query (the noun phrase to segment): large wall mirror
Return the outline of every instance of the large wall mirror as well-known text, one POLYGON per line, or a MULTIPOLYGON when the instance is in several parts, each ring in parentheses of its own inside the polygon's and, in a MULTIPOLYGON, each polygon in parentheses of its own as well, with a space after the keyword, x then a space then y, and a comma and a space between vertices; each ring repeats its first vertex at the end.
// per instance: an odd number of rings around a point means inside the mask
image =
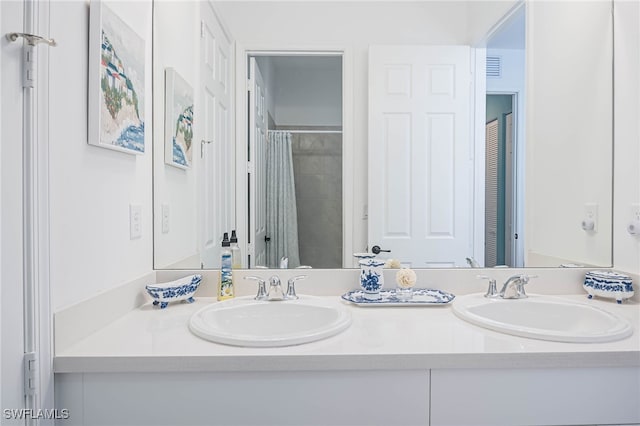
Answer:
POLYGON ((378 256, 412 268, 610 266, 612 261, 613 43, 612 1, 553 1, 440 1, 416 2, 154 1, 153 74, 154 132, 154 263, 156 269, 217 269, 223 233, 235 233, 242 255, 242 267, 279 267, 346 268, 357 266, 355 254, 380 249, 378 256))

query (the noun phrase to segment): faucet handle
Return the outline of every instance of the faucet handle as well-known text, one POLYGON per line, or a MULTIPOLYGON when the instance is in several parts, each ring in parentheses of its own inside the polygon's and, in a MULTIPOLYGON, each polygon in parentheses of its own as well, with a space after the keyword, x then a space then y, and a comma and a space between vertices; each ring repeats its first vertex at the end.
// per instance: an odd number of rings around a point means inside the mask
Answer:
POLYGON ((296 295, 295 286, 295 282, 301 280, 306 279, 308 275, 300 275, 290 278, 288 281, 287 289, 286 294, 286 299, 294 300, 300 298, 296 295))
POLYGON ((519 299, 528 297, 525 290, 524 286, 529 283, 529 279, 539 277, 536 275, 529 275, 524 273, 519 275, 512 277, 518 279, 514 282, 515 294, 508 297, 505 296, 505 291, 507 290, 507 286, 509 282, 509 279, 506 283, 501 292, 503 298, 512 298, 519 299))
POLYGON ((281 284, 281 281, 278 275, 274 275, 269 278, 269 287, 266 296, 267 300, 285 300, 285 294, 281 284))
POLYGON ((522 274, 520 277, 520 281, 517 288, 520 297, 527 297, 526 292, 524 288, 524 285, 528 284, 528 283, 531 278, 537 278, 538 276, 539 275, 534 275, 522 274))
POLYGON ((489 282, 489 286, 484 296, 486 298, 494 298, 499 296, 499 294, 497 290, 496 281, 495 279, 490 277, 486 275, 477 275, 476 278, 479 279, 487 279, 489 282))
POLYGON ((258 281, 258 290, 257 294, 254 299, 257 300, 267 300, 266 284, 265 280, 259 277, 255 276, 247 276, 243 279, 258 281))

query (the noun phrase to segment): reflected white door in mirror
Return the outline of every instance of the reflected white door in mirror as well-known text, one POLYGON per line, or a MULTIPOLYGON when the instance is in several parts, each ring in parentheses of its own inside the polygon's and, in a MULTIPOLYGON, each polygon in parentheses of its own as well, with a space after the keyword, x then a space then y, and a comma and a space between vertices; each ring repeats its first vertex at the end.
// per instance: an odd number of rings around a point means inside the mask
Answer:
POLYGON ((473 252, 474 231, 469 218, 473 211, 473 198, 472 187, 474 164, 470 154, 473 144, 470 128, 470 96, 459 88, 470 87, 470 61, 471 49, 467 46, 371 46, 369 55, 369 239, 391 250, 390 256, 410 268, 465 266, 467 257, 473 252))

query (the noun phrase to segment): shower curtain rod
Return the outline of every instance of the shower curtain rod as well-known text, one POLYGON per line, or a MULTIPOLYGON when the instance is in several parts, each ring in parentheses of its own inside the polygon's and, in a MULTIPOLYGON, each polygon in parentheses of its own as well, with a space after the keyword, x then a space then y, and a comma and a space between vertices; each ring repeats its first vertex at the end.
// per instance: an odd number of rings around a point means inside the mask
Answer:
POLYGON ((268 131, 284 131, 292 133, 324 133, 341 134, 343 130, 320 130, 298 129, 281 129, 275 130, 271 129, 268 131))

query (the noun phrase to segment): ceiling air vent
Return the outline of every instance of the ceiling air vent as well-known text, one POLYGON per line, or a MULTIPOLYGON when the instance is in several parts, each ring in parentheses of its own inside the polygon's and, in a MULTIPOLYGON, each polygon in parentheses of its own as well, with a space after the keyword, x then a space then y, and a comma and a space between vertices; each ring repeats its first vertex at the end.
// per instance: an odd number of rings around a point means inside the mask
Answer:
POLYGON ((497 56, 487 56, 486 61, 486 77, 499 78, 501 77, 501 57, 497 56))

